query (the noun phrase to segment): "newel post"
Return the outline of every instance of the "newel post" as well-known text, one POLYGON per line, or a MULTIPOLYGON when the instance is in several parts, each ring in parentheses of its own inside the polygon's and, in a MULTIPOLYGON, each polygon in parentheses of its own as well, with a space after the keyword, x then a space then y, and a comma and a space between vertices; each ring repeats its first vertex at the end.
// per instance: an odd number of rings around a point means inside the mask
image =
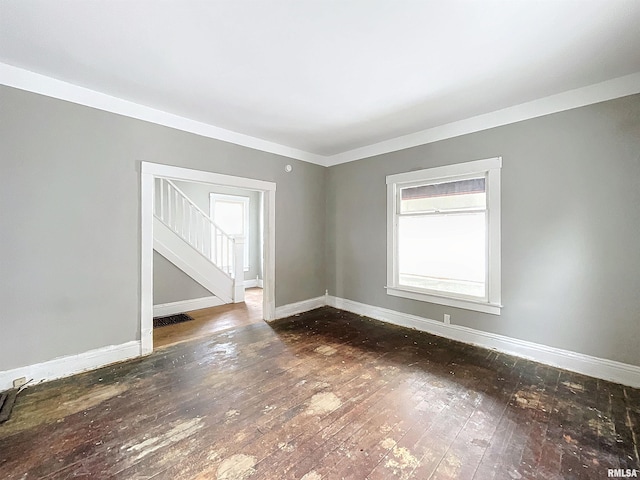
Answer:
POLYGON ((234 280, 233 303, 239 303, 244 301, 244 237, 234 237, 234 280))

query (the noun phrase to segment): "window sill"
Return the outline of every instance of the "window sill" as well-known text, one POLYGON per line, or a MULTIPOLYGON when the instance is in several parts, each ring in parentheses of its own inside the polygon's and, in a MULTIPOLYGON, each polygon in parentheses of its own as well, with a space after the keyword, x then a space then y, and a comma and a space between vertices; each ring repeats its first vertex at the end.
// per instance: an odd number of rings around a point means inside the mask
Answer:
POLYGON ((485 313, 496 315, 500 315, 501 311, 502 305, 488 303, 479 301, 434 295, 396 287, 386 287, 387 294, 389 295, 427 302, 475 311, 485 313))

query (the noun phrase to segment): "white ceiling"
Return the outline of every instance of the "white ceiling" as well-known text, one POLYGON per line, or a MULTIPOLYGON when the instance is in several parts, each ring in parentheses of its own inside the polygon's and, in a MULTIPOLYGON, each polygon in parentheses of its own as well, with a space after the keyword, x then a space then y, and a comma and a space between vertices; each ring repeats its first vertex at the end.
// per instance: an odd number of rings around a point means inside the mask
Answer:
POLYGON ((0 2, 0 62, 220 128, 322 156, 340 155, 355 149, 619 77, 640 72, 640 0, 435 0, 337 0, 229 0, 121 1, 99 0, 7 0, 0 2))

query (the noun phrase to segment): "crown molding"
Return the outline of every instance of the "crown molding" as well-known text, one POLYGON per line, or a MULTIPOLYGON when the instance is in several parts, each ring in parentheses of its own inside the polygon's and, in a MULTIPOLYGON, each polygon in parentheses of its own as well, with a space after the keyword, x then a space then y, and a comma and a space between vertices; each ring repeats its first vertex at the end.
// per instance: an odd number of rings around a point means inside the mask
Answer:
POLYGON ((0 62, 0 84, 153 123, 242 146, 327 167, 401 150, 559 112, 630 95, 640 93, 640 72, 568 91, 484 114, 438 126, 373 144, 328 156, 320 155, 228 130, 125 100, 0 62))
POLYGON ((133 118, 218 140, 266 152, 325 166, 325 157, 265 140, 228 130, 115 97, 93 90, 0 62, 0 84, 34 93, 133 118))
POLYGON ((430 143, 530 119, 630 95, 640 93, 640 72, 585 87, 579 88, 488 113, 449 123, 363 147, 340 153, 327 157, 326 166, 332 166, 430 143))

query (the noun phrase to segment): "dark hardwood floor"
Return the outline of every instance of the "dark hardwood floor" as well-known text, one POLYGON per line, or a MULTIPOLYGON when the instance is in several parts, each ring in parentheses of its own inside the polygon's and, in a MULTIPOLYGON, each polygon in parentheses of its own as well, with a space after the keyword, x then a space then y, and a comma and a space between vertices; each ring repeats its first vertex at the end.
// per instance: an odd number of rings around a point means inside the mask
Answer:
POLYGON ((0 479, 42 478, 197 479, 442 479, 605 479, 609 468, 640 468, 637 439, 640 432, 640 391, 422 333, 388 325, 327 307, 274 324, 256 323, 236 327, 160 349, 151 356, 27 389, 19 395, 12 418, 0 427, 0 479))

